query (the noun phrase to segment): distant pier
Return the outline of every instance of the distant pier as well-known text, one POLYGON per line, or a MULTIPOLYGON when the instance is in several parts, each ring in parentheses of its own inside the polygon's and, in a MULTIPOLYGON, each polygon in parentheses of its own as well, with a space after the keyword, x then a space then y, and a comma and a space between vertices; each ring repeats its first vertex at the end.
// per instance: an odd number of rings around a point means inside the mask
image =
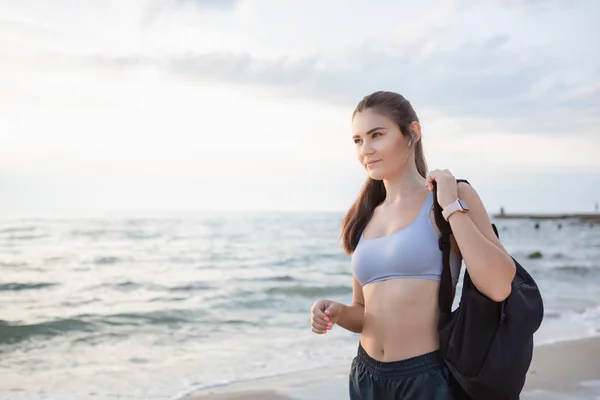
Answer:
POLYGON ((494 219, 521 219, 538 220, 536 221, 545 220, 558 220, 573 219, 578 220, 583 223, 600 223, 600 213, 577 213, 555 214, 540 214, 518 213, 505 213, 503 209, 501 209, 500 213, 492 215, 494 219))
POLYGON ((492 216, 496 219, 519 219, 542 220, 552 220, 573 219, 577 219, 581 222, 593 222, 600 223, 600 214, 496 214, 492 216))

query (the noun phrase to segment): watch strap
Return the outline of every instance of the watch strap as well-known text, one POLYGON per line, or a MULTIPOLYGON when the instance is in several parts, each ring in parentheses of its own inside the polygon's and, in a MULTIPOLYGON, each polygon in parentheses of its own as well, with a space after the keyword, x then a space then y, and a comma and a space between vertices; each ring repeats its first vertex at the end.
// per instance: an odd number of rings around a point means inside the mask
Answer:
POLYGON ((457 199, 442 210, 442 214, 444 218, 447 221, 452 214, 458 211, 464 212, 465 210, 462 205, 459 199, 457 199))

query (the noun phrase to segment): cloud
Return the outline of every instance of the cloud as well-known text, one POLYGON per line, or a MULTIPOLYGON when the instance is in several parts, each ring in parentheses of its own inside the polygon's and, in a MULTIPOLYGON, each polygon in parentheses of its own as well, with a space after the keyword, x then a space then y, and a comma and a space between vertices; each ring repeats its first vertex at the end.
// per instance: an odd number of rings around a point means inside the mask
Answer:
POLYGON ((596 75, 595 82, 575 82, 564 79, 560 74, 561 62, 558 56, 541 52, 521 52, 511 47, 509 35, 496 35, 487 38, 473 40, 451 47, 443 47, 426 41, 403 45, 384 51, 378 50, 368 44, 363 45, 341 62, 329 65, 326 60, 315 57, 292 60, 284 57, 273 59, 258 59, 249 54, 228 54, 224 53, 192 54, 172 59, 167 66, 174 71, 203 79, 232 81, 237 83, 260 84, 280 88, 290 94, 320 99, 344 105, 353 105, 365 94, 382 89, 397 91, 408 97, 413 103, 435 108, 455 115, 496 119, 501 124, 515 129, 525 125, 546 132, 559 132, 573 128, 573 117, 584 115, 588 118, 575 119, 575 125, 600 120, 600 112, 594 112, 599 90, 584 89, 586 85, 598 85, 600 81, 596 75))
POLYGON ((203 78, 213 78, 242 83, 260 83, 258 84, 289 86, 296 87, 304 82, 308 82, 318 77, 317 66, 318 58, 306 58, 299 60, 290 60, 284 57, 273 60, 261 60, 247 53, 238 54, 216 53, 189 55, 173 59, 169 64, 174 71, 203 78))
MULTIPOLYGON (((434 20, 414 10, 415 18, 394 32, 385 14, 374 35, 359 27, 360 17, 345 24, 333 24, 300 31, 280 29, 281 15, 288 15, 289 9, 274 2, 247 3, 230 13, 188 12, 194 8, 233 9, 242 3, 236 0, 170 0, 141 27, 128 22, 144 17, 156 0, 143 0, 133 11, 125 7, 122 12, 109 8, 99 15, 129 15, 122 21, 105 30, 106 17, 92 29, 97 35, 82 30, 81 39, 66 47, 62 38, 57 38, 55 46, 48 46, 39 38, 9 47, 20 51, 35 43, 41 49, 30 60, 52 72, 51 64, 40 62, 68 63, 78 67, 82 61, 96 67, 129 70, 160 69, 195 80, 259 85, 291 96, 322 100, 347 107, 355 105, 365 94, 382 89, 398 91, 410 99, 418 109, 434 108, 454 117, 488 119, 507 131, 557 133, 589 130, 600 122, 600 113, 597 108, 600 60, 589 49, 600 43, 596 21, 591 16, 598 6, 591 2, 536 0, 501 0, 485 5, 468 0, 454 0, 455 6, 438 9, 447 2, 437 2, 434 20), (540 15, 527 5, 575 4, 569 12, 553 8, 554 13, 540 15), (297 52, 294 43, 313 42, 317 50, 297 52), (289 43, 285 50, 270 48, 273 41, 289 43), (522 6, 525 10, 505 10, 508 3, 522 6), (273 32, 284 32, 265 43, 258 39, 271 37, 273 32), (337 42, 344 37, 356 38, 355 43, 346 38, 343 46, 337 42), (171 7, 175 4, 187 5, 183 8, 171 7), (490 13, 494 13, 494 21, 488 21, 490 13)), ((334 15, 337 5, 329 5, 320 17, 326 20, 334 15)), ((297 20, 309 26, 309 17, 298 10, 297 20)))

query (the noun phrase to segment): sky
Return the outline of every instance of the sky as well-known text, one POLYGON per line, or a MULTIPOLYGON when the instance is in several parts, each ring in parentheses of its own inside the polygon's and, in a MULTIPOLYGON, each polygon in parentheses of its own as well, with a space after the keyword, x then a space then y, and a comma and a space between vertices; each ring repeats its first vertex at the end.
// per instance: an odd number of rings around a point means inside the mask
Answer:
POLYGON ((455 176, 470 180, 491 214, 503 206, 507 212, 589 212, 600 199, 600 36, 600 2, 593 0, 433 0, 410 2, 340 0, 292 2, 277 0, 18 0, 0 0, 0 215, 22 212, 101 210, 293 210, 344 211, 353 203, 367 175, 356 160, 351 128, 351 112, 362 97, 376 90, 396 90, 411 101, 423 125, 423 144, 429 168, 449 169, 455 176))

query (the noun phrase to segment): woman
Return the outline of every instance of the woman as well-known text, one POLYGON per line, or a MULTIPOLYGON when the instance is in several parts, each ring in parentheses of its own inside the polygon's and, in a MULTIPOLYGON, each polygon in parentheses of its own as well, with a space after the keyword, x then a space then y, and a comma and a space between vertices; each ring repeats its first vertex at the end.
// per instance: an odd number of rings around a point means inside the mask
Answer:
POLYGON ((448 170, 427 172, 421 139, 421 124, 410 103, 401 95, 390 92, 376 92, 365 97, 357 106, 352 117, 353 139, 358 160, 367 172, 368 177, 357 199, 347 213, 342 224, 342 237, 345 252, 352 255, 353 283, 352 305, 326 300, 317 300, 312 307, 312 331, 323 335, 336 324, 350 331, 361 334, 357 355, 352 361, 349 387, 351 399, 455 399, 459 390, 440 358, 437 328, 438 314, 438 291, 442 267, 442 254, 438 246, 439 233, 433 215, 433 201, 438 200, 453 231, 453 250, 451 264, 454 287, 458 279, 462 260, 477 288, 492 300, 501 301, 508 297, 515 272, 514 263, 494 233, 487 213, 476 191, 468 184, 458 183, 448 170), (437 184, 437 200, 432 193, 434 180, 437 184))

